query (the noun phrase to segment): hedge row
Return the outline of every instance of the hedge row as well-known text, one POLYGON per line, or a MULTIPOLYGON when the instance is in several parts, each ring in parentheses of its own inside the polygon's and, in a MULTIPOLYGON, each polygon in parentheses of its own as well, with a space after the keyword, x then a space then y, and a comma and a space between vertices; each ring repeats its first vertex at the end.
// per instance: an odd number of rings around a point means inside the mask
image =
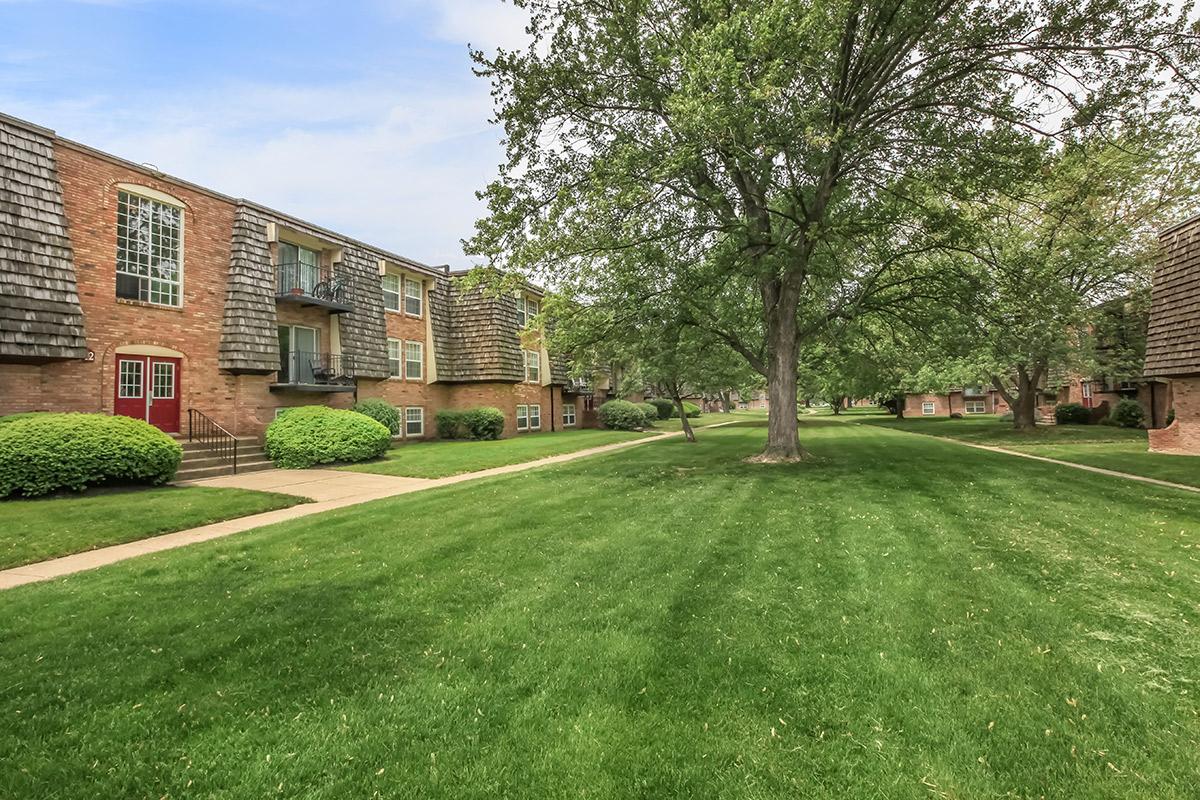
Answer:
POLYGON ((0 498, 18 495, 31 497, 65 489, 81 491, 90 486, 115 483, 163 484, 174 476, 182 457, 182 448, 174 439, 144 421, 122 416, 75 413, 29 413, 0 418, 0 498))
POLYGON ((442 410, 437 412, 436 421, 438 436, 443 439, 495 440, 501 437, 506 422, 503 412, 493 407, 480 407, 466 410, 442 410))

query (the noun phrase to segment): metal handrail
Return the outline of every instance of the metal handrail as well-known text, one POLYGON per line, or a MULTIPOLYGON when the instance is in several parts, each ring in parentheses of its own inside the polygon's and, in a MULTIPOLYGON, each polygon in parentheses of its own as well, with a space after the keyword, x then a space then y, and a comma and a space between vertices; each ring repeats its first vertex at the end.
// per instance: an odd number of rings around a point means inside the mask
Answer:
POLYGON ((199 442, 207 449, 216 453, 217 457, 232 461, 233 474, 236 474, 238 462, 238 441, 236 437, 202 412, 193 408, 188 408, 188 442, 199 442))
POLYGON ((354 360, 349 356, 338 354, 293 351, 281 354, 281 366, 278 372, 278 383, 283 384, 350 385, 355 381, 354 360))
POLYGON ((336 270, 326 267, 296 262, 277 264, 277 295, 287 295, 296 294, 336 303, 346 303, 346 296, 350 281, 348 273, 344 270, 336 270))

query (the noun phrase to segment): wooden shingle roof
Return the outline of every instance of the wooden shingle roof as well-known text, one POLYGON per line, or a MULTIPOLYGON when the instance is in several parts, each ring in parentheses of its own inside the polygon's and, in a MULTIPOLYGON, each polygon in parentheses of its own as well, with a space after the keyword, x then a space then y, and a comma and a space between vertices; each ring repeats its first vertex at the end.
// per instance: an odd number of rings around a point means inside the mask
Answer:
POLYGON ((1145 377, 1179 377, 1200 374, 1200 217, 1195 217, 1164 232, 1161 237, 1162 249, 1154 274, 1144 373, 1145 377))
POLYGON ((518 382, 524 380, 524 364, 519 342, 515 299, 506 295, 491 295, 482 285, 464 289, 447 277, 439 277, 437 281, 434 301, 431 306, 437 361, 438 380, 445 382, 474 382, 479 381, 518 382))
POLYGON ((53 134, 0 114, 0 360, 38 362, 57 359, 82 359, 87 355, 83 318, 79 300, 61 188, 56 171, 53 134))

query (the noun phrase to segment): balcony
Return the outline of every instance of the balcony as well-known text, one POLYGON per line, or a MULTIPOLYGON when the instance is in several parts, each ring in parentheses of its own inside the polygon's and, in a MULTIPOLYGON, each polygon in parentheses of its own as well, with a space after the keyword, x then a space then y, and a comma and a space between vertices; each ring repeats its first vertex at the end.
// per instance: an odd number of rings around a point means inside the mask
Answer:
POLYGON ((272 391, 294 391, 321 393, 354 392, 356 387, 352 357, 336 354, 326 354, 295 351, 281 354, 281 364, 276 381, 269 386, 272 391))
POLYGON ((346 270, 338 270, 301 263, 285 263, 277 265, 277 302, 294 303, 301 306, 313 306, 326 308, 332 313, 338 314, 353 311, 349 289, 351 281, 351 275, 346 270))

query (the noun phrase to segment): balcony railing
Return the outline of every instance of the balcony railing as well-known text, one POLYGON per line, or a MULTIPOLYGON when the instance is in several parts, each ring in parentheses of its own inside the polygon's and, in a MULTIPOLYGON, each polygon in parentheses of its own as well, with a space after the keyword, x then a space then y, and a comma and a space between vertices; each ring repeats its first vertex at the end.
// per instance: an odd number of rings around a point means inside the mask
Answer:
POLYGON ((292 388, 300 390, 323 392, 353 391, 355 387, 355 378, 353 361, 351 357, 338 354, 318 353, 295 351, 281 354, 281 364, 273 388, 292 388))
POLYGON ((350 276, 348 271, 300 263, 286 263, 277 265, 277 299, 282 302, 294 302, 304 305, 324 306, 337 313, 353 310, 350 300, 350 276))

